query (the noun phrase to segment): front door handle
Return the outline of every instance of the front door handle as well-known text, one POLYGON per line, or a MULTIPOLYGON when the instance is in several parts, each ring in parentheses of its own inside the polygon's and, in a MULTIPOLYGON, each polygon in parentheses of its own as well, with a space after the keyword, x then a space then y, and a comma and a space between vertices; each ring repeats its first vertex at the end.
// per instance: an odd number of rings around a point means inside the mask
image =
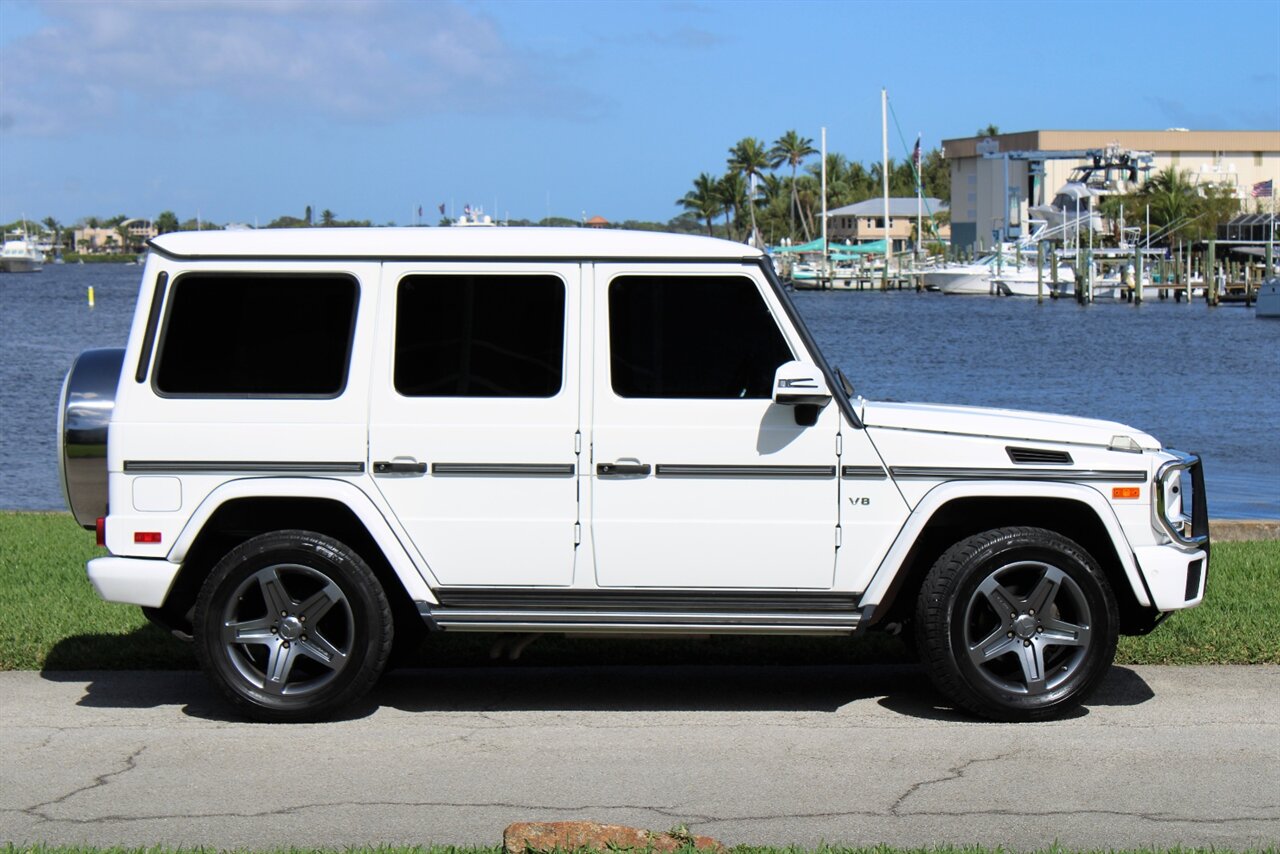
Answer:
POLYGON ((422 463, 411 460, 398 460, 391 461, 374 461, 372 471, 376 474, 425 474, 428 468, 427 463, 422 463))
POLYGON ((651 465, 636 463, 602 463, 597 465, 597 475, 602 476, 614 476, 637 475, 648 476, 651 472, 651 465))

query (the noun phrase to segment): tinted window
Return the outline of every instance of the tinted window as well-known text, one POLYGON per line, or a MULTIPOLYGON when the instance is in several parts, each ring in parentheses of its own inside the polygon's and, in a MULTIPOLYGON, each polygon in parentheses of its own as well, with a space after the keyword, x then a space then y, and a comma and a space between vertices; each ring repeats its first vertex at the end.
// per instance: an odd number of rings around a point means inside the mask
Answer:
POLYGON ((324 397, 338 396, 345 386, 359 286, 351 277, 335 275, 218 275, 190 274, 179 277, 174 286, 156 372, 156 387, 161 393, 181 395, 324 397))
POLYGON ((609 305, 612 387, 619 396, 634 398, 769 398, 776 367, 794 358, 753 281, 745 277, 651 277, 629 276, 616 278, 609 286, 609 305))
POLYGON ((397 297, 394 382, 397 391, 408 396, 441 397, 553 397, 562 386, 565 318, 565 285, 555 276, 414 275, 401 280, 397 297))

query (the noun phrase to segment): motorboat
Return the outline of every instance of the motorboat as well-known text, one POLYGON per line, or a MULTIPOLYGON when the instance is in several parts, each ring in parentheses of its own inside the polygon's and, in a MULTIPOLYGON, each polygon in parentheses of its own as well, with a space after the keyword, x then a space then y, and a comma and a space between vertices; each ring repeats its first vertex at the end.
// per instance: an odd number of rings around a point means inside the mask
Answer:
POLYGON ((1062 262, 1058 265, 1056 285, 1051 268, 1045 268, 1041 278, 1034 260, 1031 264, 1015 265, 1003 265, 999 271, 994 271, 992 277, 996 293, 1008 296, 1034 297, 1040 294, 1042 280, 1044 293, 1055 292, 1059 294, 1073 293, 1075 278, 1074 269, 1070 263, 1062 262))
POLYGON ((1280 318, 1280 276, 1273 276, 1263 281, 1257 292, 1255 307, 1255 317, 1280 318))
POLYGON ((42 271, 46 256, 38 247, 36 241, 24 232, 15 232, 0 246, 0 272, 18 273, 42 271))

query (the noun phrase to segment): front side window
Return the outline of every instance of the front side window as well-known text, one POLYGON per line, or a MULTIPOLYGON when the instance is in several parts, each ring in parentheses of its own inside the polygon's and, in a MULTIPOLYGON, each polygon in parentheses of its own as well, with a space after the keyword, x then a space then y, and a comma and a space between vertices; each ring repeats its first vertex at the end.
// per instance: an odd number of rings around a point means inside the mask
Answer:
POLYGON ((178 396, 257 397, 337 397, 345 387, 358 301, 358 284, 351 276, 332 274, 194 274, 181 275, 173 286, 155 374, 155 387, 160 394, 178 396))
POLYGON ((394 384, 400 394, 412 397, 554 398, 562 387, 565 340, 566 287, 560 278, 548 275, 481 276, 477 275, 410 275, 400 282, 397 295, 394 384))
POLYGON ((795 358, 753 280, 744 276, 623 276, 612 280, 608 290, 611 380, 614 393, 625 398, 770 399, 776 367, 795 358))

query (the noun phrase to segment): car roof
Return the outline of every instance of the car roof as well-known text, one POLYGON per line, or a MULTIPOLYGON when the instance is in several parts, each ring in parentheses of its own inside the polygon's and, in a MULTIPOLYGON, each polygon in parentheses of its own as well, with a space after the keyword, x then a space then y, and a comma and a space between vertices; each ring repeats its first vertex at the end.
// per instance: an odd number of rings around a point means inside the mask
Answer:
POLYGON ((382 260, 436 258, 447 259, 470 258, 580 259, 585 260, 638 259, 756 260, 764 253, 748 245, 708 237, 668 233, 586 228, 478 227, 292 228, 165 233, 149 241, 152 248, 162 254, 177 259, 234 258, 353 258, 382 260))

